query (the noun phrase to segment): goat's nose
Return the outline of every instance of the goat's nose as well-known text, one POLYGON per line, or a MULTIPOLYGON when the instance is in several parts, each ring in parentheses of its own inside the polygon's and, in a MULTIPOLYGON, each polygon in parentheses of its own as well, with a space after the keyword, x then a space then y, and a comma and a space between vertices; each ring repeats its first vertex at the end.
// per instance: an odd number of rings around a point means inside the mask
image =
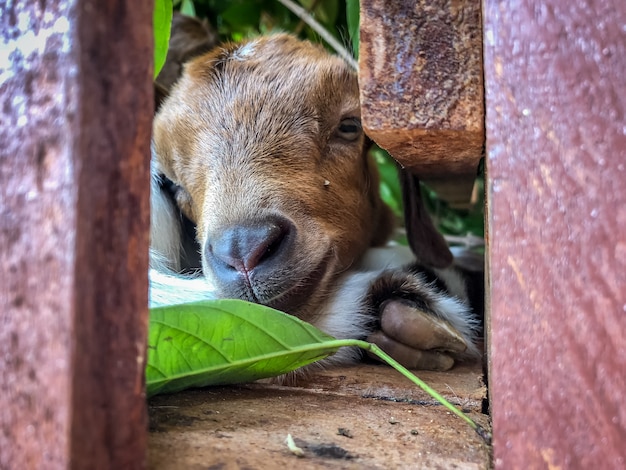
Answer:
POLYGON ((226 228, 217 236, 209 240, 206 256, 208 261, 212 266, 217 276, 227 280, 236 271, 247 277, 255 268, 267 265, 280 259, 286 248, 291 230, 290 222, 278 217, 273 217, 261 220, 248 222, 226 228))

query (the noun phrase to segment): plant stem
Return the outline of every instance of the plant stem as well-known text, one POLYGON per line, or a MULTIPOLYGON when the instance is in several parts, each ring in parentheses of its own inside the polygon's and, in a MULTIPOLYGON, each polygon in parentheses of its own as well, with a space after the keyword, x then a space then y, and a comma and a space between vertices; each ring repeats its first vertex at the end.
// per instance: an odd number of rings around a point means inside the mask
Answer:
POLYGON ((329 44, 354 70, 358 70, 358 63, 354 58, 339 41, 338 41, 318 22, 304 9, 290 0, 277 0, 302 20, 305 22, 329 44))
POLYGON ((435 390, 387 354, 376 345, 363 341, 354 341, 353 345, 365 350, 369 351, 375 355, 395 369, 408 379, 417 385, 423 390, 438 401, 445 407, 453 413, 468 423, 487 444, 491 444, 491 434, 474 421, 468 416, 453 405, 435 390))

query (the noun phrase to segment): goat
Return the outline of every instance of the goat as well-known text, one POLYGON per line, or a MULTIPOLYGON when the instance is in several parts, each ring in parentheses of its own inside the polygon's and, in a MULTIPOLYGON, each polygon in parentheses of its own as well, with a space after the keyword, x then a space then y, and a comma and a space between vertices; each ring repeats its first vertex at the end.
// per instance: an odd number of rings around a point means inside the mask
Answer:
MULTIPOLYGON (((457 268, 437 269, 419 264, 408 247, 386 245, 394 226, 394 218, 379 196, 379 178, 375 164, 368 153, 369 142, 361 127, 358 79, 349 66, 320 47, 286 34, 275 34, 239 43, 224 44, 189 61, 154 118, 152 147, 151 306, 210 298, 237 298, 273 307, 301 318, 336 338, 358 338, 375 342, 407 367, 440 370, 450 369, 455 361, 479 357, 476 341, 480 322, 470 308, 465 276, 457 268), (178 274, 192 270, 202 275, 178 274)), ((361 353, 345 348, 325 362, 337 364, 356 361, 361 353)))

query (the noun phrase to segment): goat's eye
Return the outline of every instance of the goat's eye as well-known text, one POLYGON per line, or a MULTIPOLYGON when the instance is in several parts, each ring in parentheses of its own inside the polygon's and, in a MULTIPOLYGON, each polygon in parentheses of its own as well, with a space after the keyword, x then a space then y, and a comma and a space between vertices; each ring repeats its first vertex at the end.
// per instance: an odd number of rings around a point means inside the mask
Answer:
POLYGON ((337 135, 341 138, 345 140, 352 141, 356 140, 361 134, 362 129, 360 119, 356 118, 346 118, 341 121, 337 130, 337 135))
POLYGON ((194 221, 193 207, 192 203, 192 199, 189 193, 181 186, 169 179, 163 176, 163 180, 162 184, 165 190, 169 192, 172 196, 178 207, 190 220, 194 221))

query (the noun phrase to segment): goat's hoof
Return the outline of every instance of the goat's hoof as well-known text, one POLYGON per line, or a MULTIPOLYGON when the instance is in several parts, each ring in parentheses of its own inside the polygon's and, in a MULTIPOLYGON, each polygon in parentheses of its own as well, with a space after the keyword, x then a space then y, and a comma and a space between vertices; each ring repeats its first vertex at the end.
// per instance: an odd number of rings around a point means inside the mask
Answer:
POLYGON ((397 300, 392 300, 385 303, 382 308, 381 319, 381 330, 370 335, 367 340, 377 345, 399 362, 406 367, 415 369, 444 371, 450 369, 454 364, 454 355, 462 353, 466 350, 468 345, 458 332, 447 322, 429 313, 422 311, 414 305, 405 301, 397 300))

